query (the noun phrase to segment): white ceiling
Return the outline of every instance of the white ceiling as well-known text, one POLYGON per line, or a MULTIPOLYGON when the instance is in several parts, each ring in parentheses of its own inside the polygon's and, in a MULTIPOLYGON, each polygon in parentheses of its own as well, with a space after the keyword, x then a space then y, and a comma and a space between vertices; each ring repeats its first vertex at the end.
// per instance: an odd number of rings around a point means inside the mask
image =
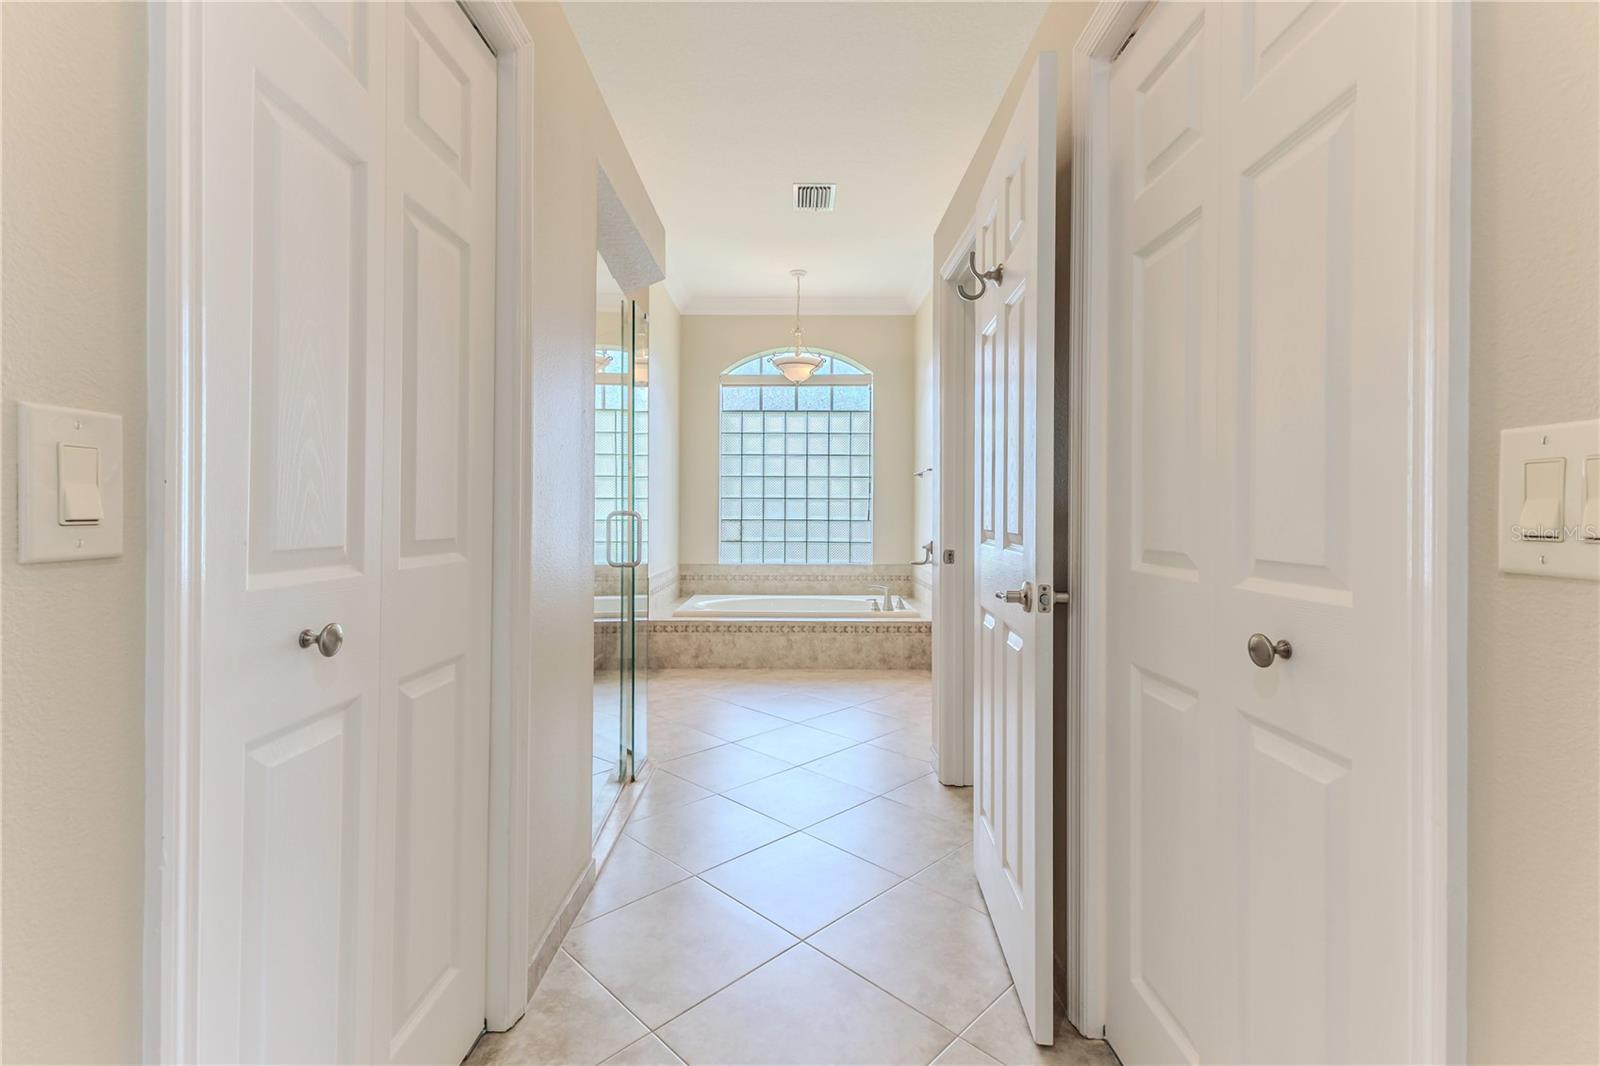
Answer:
POLYGON ((1032 3, 567 3, 564 8, 668 235, 667 285, 685 313, 791 313, 794 267, 806 268, 804 309, 816 313, 910 313, 931 281, 932 234, 1042 17, 1045 5, 1032 3), (832 213, 796 212, 791 205, 793 183, 838 182, 837 209, 832 213))

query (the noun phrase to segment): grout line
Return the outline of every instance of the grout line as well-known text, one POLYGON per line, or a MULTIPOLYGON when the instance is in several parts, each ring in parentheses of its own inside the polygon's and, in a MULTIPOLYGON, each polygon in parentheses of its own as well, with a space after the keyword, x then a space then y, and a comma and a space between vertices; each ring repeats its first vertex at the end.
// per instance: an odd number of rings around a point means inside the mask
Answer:
MULTIPOLYGON (((707 790, 710 795, 682 804, 675 805, 657 814, 664 814, 676 810, 684 810, 714 796, 725 799, 740 807, 776 823, 787 831, 777 837, 725 859, 704 871, 691 871, 676 860, 653 848, 643 841, 630 836, 630 840, 678 868, 686 871, 687 876, 670 884, 654 890, 626 904, 607 912, 603 915, 596 915, 591 921, 613 914, 635 904, 640 903, 665 890, 680 885, 686 880, 695 880, 732 902, 758 919, 793 939, 792 943, 776 954, 753 967, 738 974, 689 1006, 678 1012, 658 1026, 654 1027, 650 1026, 624 1003, 620 997, 586 967, 573 955, 567 951, 565 939, 557 950, 564 954, 620 1005, 626 1012, 643 1026, 647 1033, 654 1036, 675 1055, 682 1056, 665 1038, 660 1035, 660 1030, 664 1027, 719 993, 758 970, 775 961, 791 951, 798 945, 803 944, 866 982, 896 1002, 900 1003, 920 1016, 924 1017, 941 1029, 947 1032, 951 1031, 945 1025, 870 979, 829 954, 821 948, 811 942, 813 938, 834 925, 872 903, 889 892, 900 887, 933 866, 943 861, 956 851, 960 851, 960 846, 944 854, 926 864, 913 874, 909 876, 900 875, 895 871, 886 869, 866 858, 812 834, 806 830, 869 803, 875 799, 888 799, 887 792, 875 791, 871 789, 862 789, 862 791, 871 793, 867 798, 802 828, 791 827, 786 823, 765 814, 728 796, 726 793, 791 770, 804 767, 810 763, 829 756, 825 755, 799 763, 791 763, 787 760, 750 748, 737 741, 727 741, 717 737, 723 742, 701 750, 709 751, 732 744, 736 745, 747 751, 773 758, 789 764, 782 769, 730 787, 726 789, 711 789, 700 783, 678 774, 674 774, 667 766, 672 760, 656 764, 652 772, 659 772, 668 774, 707 790), (884 871, 894 876, 896 880, 879 892, 837 917, 808 936, 802 937, 797 936, 790 931, 749 905, 738 899, 705 879, 703 874, 767 846, 788 838, 797 834, 804 835, 810 839, 864 862, 873 867, 884 871)), ((877 750, 888 751, 893 754, 900 754, 889 749, 878 748, 871 741, 881 738, 876 737, 866 740, 859 740, 830 754, 839 754, 868 744, 877 750)), ((910 813, 918 814, 926 817, 939 818, 941 817, 896 800, 888 800, 892 803, 910 813)), ((956 1033, 950 1042, 945 1045, 945 1050, 952 1046, 956 1039, 961 1039, 963 1033, 971 1029, 971 1022, 960 1033, 956 1033)), ((789 725, 805 724, 784 719, 784 724, 776 726, 763 732, 770 732, 785 728, 789 725)), ((620 830, 625 831, 627 826, 632 820, 633 811, 630 811, 620 830)), ((886 791, 893 791, 909 783, 908 781, 886 791)), ((850 782, 839 782, 859 789, 861 787, 850 782)), ((694 752, 677 758, 686 758, 701 752, 694 752)), ((688 728, 697 728, 687 723, 679 723, 688 728)), ((984 1011, 980 1011, 977 1017, 982 1017, 983 1013, 990 1008, 986 1007, 984 1011)), ((912 723, 907 723, 900 728, 909 728, 912 723)), ((639 821, 644 821, 657 815, 651 815, 639 821)), ((758 708, 745 708, 761 713, 758 708)), ((929 891, 934 891, 923 886, 917 886, 929 891)), ((944 894, 935 892, 938 896, 944 897, 944 894)), ((853 738, 843 737, 842 739, 853 740, 853 738)), ((627 1046, 631 1046, 635 1041, 631 1041, 627 1046)), ((754 737, 762 734, 750 734, 754 737)), ((998 1001, 998 997, 989 1006, 998 1001)), ((839 780, 829 776, 831 780, 839 780)), ((851 706, 861 706, 860 703, 851 706)), ((735 706, 744 706, 739 703, 735 706)), ((702 733, 706 730, 697 730, 702 733)), ((734 702, 726 700, 722 702, 734 702)), ((962 901, 952 900, 958 903, 962 901)), ((1002 991, 1001 996, 1006 993, 1002 991)), ((822 732, 831 732, 826 730, 822 732)))
MULTIPOLYGON (((1007 985, 1005 989, 978 1013, 976 1017, 964 1027, 958 1035, 959 1038, 964 1039, 982 1017, 997 1004, 1014 990, 1014 982, 1007 985)), ((975 1043, 972 1045, 987 1054, 989 1053, 980 1045, 975 1043)))
MULTIPOLYGON (((612 1000, 645 1029, 646 1035, 652 1035, 654 1030, 641 1018, 611 989, 597 976, 581 963, 576 956, 567 951, 564 944, 558 948, 558 954, 565 954, 568 959, 610 996, 612 1000)), ((641 1037, 637 1037, 616 1052, 610 1054, 615 1055, 638 1041, 641 1037)), ((519 1018, 518 1025, 523 1020, 519 1018)))

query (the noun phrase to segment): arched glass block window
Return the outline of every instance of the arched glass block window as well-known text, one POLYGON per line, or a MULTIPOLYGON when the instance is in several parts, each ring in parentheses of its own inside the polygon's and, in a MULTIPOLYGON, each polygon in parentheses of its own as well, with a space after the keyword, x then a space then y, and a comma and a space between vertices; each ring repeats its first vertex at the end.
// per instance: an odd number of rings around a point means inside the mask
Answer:
POLYGON ((864 564, 872 562, 872 373, 861 364, 835 352, 808 348, 825 360, 805 383, 790 384, 768 360, 791 349, 774 349, 754 354, 725 370, 720 379, 719 562, 739 564, 864 564))

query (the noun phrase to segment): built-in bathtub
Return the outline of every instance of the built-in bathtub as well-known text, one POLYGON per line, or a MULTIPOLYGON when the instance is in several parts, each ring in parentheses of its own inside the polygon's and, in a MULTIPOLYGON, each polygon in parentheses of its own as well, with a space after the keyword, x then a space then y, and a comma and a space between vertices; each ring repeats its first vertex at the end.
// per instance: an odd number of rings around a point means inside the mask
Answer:
POLYGON ((891 610, 883 610, 881 595, 739 594, 698 594, 689 597, 673 611, 673 617, 681 619, 757 619, 799 621, 822 619, 859 619, 865 621, 920 620, 924 616, 914 602, 891 595, 891 610))
MULTIPOLYGON (((619 595, 595 595, 594 600, 594 618, 598 621, 617 621, 620 617, 624 598, 619 595)), ((634 598, 635 617, 642 618, 647 617, 650 609, 648 596, 639 595, 634 598)))
POLYGON ((648 656, 650 668, 929 669, 931 661, 931 624, 920 603, 891 596, 891 611, 882 610, 882 595, 862 593, 697 593, 678 604, 668 618, 650 620, 648 656))

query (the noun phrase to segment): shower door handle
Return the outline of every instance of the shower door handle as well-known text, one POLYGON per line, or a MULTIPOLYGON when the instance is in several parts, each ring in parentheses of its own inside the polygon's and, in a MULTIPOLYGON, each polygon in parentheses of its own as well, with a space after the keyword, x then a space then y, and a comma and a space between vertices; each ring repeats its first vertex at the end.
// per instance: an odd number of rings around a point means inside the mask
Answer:
POLYGON ((642 517, 636 510, 620 509, 608 514, 606 520, 606 559, 608 566, 619 569, 638 567, 641 562, 640 528, 642 524, 642 517), (616 540, 614 530, 617 522, 627 522, 631 524, 631 536, 628 537, 630 550, 627 556, 620 559, 616 557, 613 550, 616 540))

